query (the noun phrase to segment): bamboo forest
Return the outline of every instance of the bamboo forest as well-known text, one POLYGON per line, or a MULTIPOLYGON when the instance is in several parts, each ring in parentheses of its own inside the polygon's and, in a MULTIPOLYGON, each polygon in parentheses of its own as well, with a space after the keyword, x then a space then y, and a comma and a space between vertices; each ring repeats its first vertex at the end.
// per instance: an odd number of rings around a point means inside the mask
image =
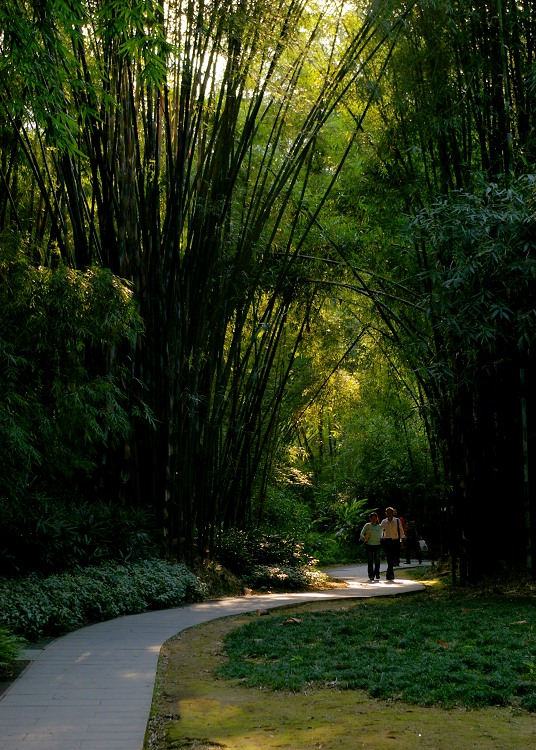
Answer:
POLYGON ((436 559, 448 559, 462 582, 515 572, 536 576, 536 352, 535 348, 536 146, 536 3, 532 0, 95 0, 0 0, 0 458, 0 574, 8 577, 152 555, 190 565, 201 559, 226 561, 235 549, 278 539, 312 558, 329 561, 349 554, 368 511, 393 505, 401 516, 415 518, 436 559))

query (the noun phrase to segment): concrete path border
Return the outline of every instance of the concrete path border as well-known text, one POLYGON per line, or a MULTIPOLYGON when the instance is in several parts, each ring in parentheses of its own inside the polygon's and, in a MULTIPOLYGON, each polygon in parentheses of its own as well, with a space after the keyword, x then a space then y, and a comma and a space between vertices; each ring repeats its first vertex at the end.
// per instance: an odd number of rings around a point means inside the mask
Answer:
POLYGON ((392 595, 424 589, 422 584, 400 579, 367 583, 366 566, 345 566, 326 570, 331 576, 348 582, 346 588, 301 593, 238 597, 206 601, 188 606, 123 617, 83 628, 55 640, 42 650, 25 654, 32 662, 0 698, 0 750, 142 750, 151 705, 159 653, 164 642, 182 630, 213 619, 298 603, 335 599, 392 595))

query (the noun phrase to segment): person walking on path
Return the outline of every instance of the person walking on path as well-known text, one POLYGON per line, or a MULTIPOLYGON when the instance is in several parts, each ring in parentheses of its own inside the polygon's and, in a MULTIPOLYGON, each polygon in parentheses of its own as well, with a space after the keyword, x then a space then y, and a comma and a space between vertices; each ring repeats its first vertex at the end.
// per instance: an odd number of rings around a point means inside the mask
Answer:
POLYGON ((406 565, 411 563, 412 552, 416 553, 413 556, 417 558, 420 565, 422 562, 422 552, 419 543, 420 536, 416 526, 416 522, 412 519, 408 519, 406 526, 406 541, 405 545, 406 555, 406 565))
POLYGON ((400 558, 400 547, 405 537, 403 527, 399 520, 394 514, 394 508, 390 506, 385 509, 386 517, 381 521, 382 535, 382 540, 387 560, 386 580, 394 580, 394 566, 400 558))
POLYGON ((360 540, 364 541, 366 546, 368 573, 369 581, 380 580, 380 556, 382 533, 382 529, 379 522, 379 518, 376 512, 372 512, 369 517, 369 522, 365 523, 360 535, 360 540))
MULTIPOLYGON (((401 525, 403 531, 405 537, 406 534, 406 522, 404 518, 398 514, 397 508, 393 508, 393 515, 398 518, 398 520, 401 525)), ((399 568, 400 564, 400 547, 403 545, 399 545, 397 552, 396 558, 394 561, 394 566, 399 568)))

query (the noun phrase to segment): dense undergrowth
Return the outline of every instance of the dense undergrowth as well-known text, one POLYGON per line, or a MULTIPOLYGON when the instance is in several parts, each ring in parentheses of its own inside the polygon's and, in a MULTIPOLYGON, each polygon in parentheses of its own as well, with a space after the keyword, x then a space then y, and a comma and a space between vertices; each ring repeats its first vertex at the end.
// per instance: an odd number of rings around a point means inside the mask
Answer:
POLYGON ((21 638, 31 641, 68 632, 89 623, 97 622, 128 614, 140 613, 152 609, 178 606, 202 599, 206 593, 204 586, 196 576, 183 565, 170 564, 159 560, 148 560, 143 562, 128 564, 112 564, 75 570, 42 578, 34 574, 21 579, 0 579, 0 626, 21 638))

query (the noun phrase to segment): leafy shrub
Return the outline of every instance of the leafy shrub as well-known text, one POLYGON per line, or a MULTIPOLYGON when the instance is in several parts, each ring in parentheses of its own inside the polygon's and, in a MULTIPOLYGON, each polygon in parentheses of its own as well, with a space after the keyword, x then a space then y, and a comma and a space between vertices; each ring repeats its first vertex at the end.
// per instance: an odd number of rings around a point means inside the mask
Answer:
POLYGON ((103 452, 113 449, 132 434, 131 417, 146 414, 142 404, 129 404, 130 371, 117 356, 112 367, 101 354, 109 347, 119 347, 134 338, 143 328, 130 286, 104 268, 94 267, 79 272, 58 261, 52 269, 37 261, 42 248, 29 247, 12 232, 2 232, 0 236, 0 304, 2 311, 0 326, 0 386, 2 393, 0 404, 0 496, 9 507, 26 506, 38 487, 52 495, 74 480, 78 482, 100 470, 103 452))
POLYGON ((6 676, 11 673, 13 666, 19 655, 20 651, 20 638, 16 637, 5 628, 0 628, 0 676, 6 676))
POLYGON ((279 566, 296 568, 310 566, 315 560, 305 552, 303 543, 291 537, 284 537, 277 534, 266 534, 257 530, 249 531, 234 529, 223 531, 217 545, 216 554, 217 560, 235 575, 248 576, 254 566, 279 566))
MULTIPOLYGON (((298 491, 296 482, 288 483, 283 487, 269 488, 268 493, 263 505, 261 517, 259 525, 282 536, 288 536, 302 538, 308 533, 313 523, 313 516, 310 504, 302 498, 303 492, 298 491)), ((291 476, 296 480, 296 469, 291 476)), ((311 494, 309 489, 306 494, 311 494)), ((304 484, 308 480, 304 479, 304 484)))
POLYGON ((139 613, 152 609, 180 606, 203 599, 204 589, 197 577, 183 565, 171 564, 156 559, 130 564, 111 564, 97 568, 76 569, 70 572, 51 576, 43 579, 34 574, 19 580, 0 579, 0 625, 8 628, 14 633, 31 640, 44 636, 53 636, 70 631, 89 623, 102 621, 124 615, 139 613))
POLYGON ((262 589, 288 591, 291 590, 305 590, 311 587, 317 581, 317 577, 323 575, 315 571, 304 568, 271 566, 254 566, 248 574, 243 577, 245 584, 249 587, 256 590, 262 589))
POLYGON ((15 510, 0 506, 0 573, 10 576, 38 571, 42 574, 58 573, 81 566, 96 565, 112 561, 123 562, 128 561, 133 562, 154 557, 156 550, 153 518, 148 510, 125 508, 113 502, 98 501, 92 502, 83 501, 67 502, 36 496, 30 502, 20 506, 15 510))

